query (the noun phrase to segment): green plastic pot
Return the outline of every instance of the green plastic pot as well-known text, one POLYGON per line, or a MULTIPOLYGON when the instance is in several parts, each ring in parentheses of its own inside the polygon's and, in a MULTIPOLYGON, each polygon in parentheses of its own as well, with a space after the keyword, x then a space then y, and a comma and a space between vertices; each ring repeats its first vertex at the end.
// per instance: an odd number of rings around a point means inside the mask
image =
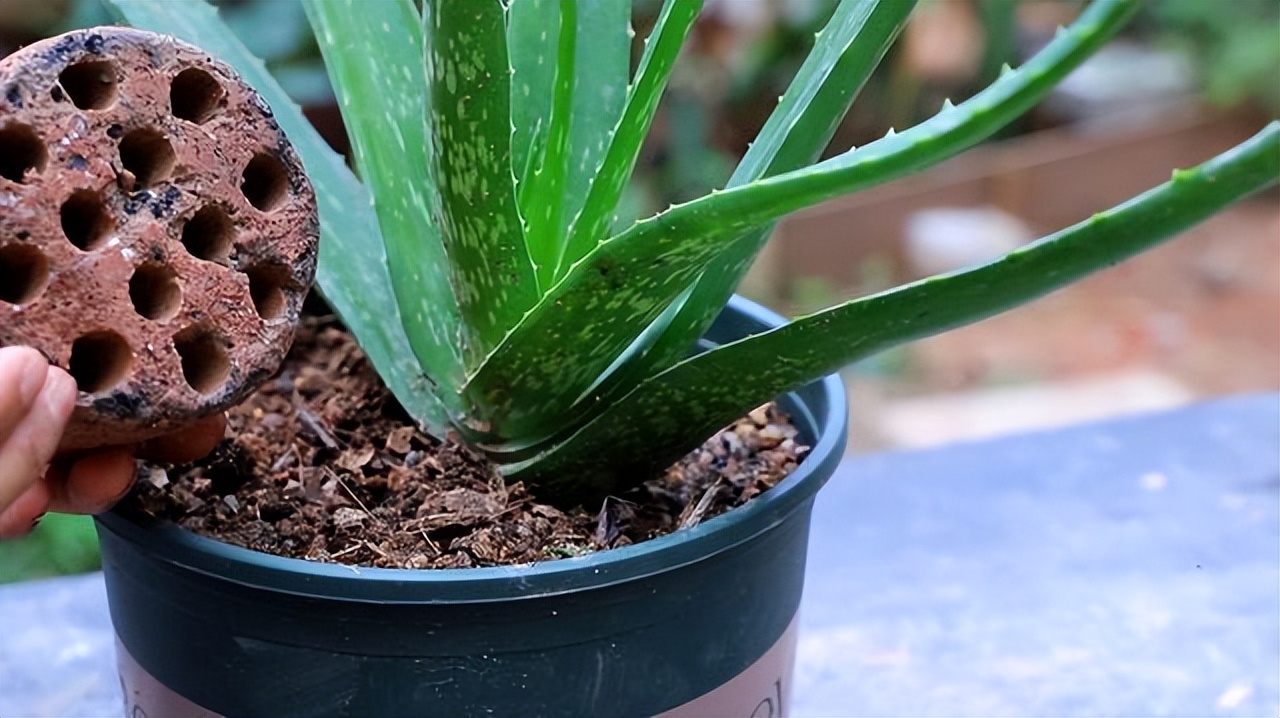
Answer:
MULTIPOLYGON (((366 569, 277 557, 217 542, 164 522, 113 511, 97 521, 128 716, 393 717, 416 716, 599 716, 710 715, 774 717, 785 714, 795 644, 795 619, 802 589, 810 515, 815 493, 833 473, 843 452, 847 430, 847 403, 838 377, 828 377, 780 399, 813 449, 795 473, 750 503, 691 529, 628 547, 526 566, 435 570, 366 569)), ((781 317, 736 297, 706 337, 718 343, 777 324, 781 317)))

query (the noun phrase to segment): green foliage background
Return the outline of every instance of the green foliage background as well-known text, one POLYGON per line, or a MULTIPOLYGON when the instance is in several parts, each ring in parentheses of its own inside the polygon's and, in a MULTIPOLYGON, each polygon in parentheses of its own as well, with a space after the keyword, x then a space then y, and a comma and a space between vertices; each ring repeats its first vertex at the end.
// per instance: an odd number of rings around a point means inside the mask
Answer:
POLYGON ((101 566, 96 534, 91 517, 50 514, 45 517, 31 534, 20 540, 0 542, 0 584, 53 576, 80 573, 96 570, 101 566))

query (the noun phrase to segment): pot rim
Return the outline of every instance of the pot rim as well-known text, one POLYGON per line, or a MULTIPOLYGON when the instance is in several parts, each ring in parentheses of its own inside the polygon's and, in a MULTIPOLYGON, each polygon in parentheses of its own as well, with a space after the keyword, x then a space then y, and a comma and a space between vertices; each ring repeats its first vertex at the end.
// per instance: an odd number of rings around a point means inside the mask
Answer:
MULTIPOLYGON (((277 556, 228 544, 195 533, 169 521, 126 514, 116 509, 96 517, 99 526, 161 561, 188 571, 268 591, 363 602, 392 603, 467 603, 535 598, 602 587, 633 580, 694 563, 749 540, 779 524, 815 494, 833 473, 843 453, 848 427, 848 409, 843 382, 834 373, 782 398, 798 424, 816 428, 816 439, 805 460, 784 480, 744 505, 689 528, 635 544, 579 556, 511 566, 435 569, 366 568, 277 556), (827 402, 825 416, 818 416, 809 404, 819 397, 827 402), (814 393, 807 401, 800 393, 814 393)), ((761 330, 785 322, 781 315, 736 295, 727 305, 761 330)))

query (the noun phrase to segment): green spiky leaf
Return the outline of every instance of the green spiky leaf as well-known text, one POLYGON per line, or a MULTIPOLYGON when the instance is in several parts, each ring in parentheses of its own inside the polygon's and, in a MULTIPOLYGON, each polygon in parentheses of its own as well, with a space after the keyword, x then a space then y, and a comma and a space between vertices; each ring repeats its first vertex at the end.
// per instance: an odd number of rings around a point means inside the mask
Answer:
MULTIPOLYGON (((843 3, 837 6, 781 100, 729 180, 729 188, 809 165, 819 157, 859 92, 901 30, 915 5, 914 0, 878 3, 843 3)), ((650 336, 636 343, 627 359, 600 381, 580 402, 584 413, 605 405, 617 392, 681 359, 717 316, 772 231, 772 224, 749 233, 716 256, 697 280, 649 329, 650 336)))
POLYGON ((577 0, 562 0, 554 5, 556 11, 556 58, 550 114, 547 119, 545 142, 540 142, 540 154, 530 158, 531 172, 527 172, 518 194, 520 212, 524 220, 525 243, 540 285, 547 286, 553 282, 561 243, 561 227, 567 202, 565 188, 569 163, 569 149, 577 54, 577 0))
POLYGON ((541 150, 535 149, 538 133, 545 133, 550 121, 551 103, 556 73, 559 9, 559 0, 512 0, 507 11, 507 43, 512 72, 511 89, 512 167, 521 188, 525 186, 540 157, 541 150))
POLYGON ((394 0, 371 3, 348 0, 310 0, 304 5, 337 95, 359 170, 373 197, 392 280, 409 342, 424 371, 440 386, 442 397, 455 397, 463 372, 457 343, 460 321, 448 275, 448 262, 431 207, 438 205, 437 190, 429 174, 423 118, 426 112, 420 19, 412 0, 394 0))
POLYGON ((537 300, 539 293, 533 267, 524 242, 523 223, 518 211, 511 159, 511 77, 506 48, 505 8, 499 0, 475 0, 467 2, 429 0, 423 4, 423 17, 428 110, 426 114, 428 158, 442 199, 439 214, 458 307, 464 322, 464 362, 475 363, 487 353, 537 300))
POLYGON ((578 0, 573 4, 577 14, 576 59, 574 69, 574 91, 572 97, 572 122, 567 156, 569 160, 564 185, 565 210, 558 231, 562 238, 567 237, 571 221, 580 212, 593 182, 605 160, 605 156, 622 116, 630 83, 631 19, 631 0, 578 0))
POLYGON ((611 241, 601 245, 559 282, 480 366, 462 392, 471 423, 461 427, 477 439, 493 437, 525 443, 546 437, 544 432, 564 424, 564 412, 588 389, 626 343, 625 327, 616 322, 629 322, 638 335, 691 280, 722 245, 713 238, 695 244, 673 234, 651 238, 649 243, 611 241))
POLYGON ((570 226, 564 250, 558 265, 557 277, 562 277, 571 270, 572 265, 605 239, 624 187, 631 175, 677 56, 701 8, 702 0, 666 0, 651 35, 647 39, 635 80, 628 91, 622 116, 611 138, 598 174, 592 182, 583 207, 570 226))
POLYGON ((813 166, 754 181, 683 204, 633 226, 612 241, 647 241, 675 234, 689 241, 757 228, 794 211, 925 169, 978 143, 1029 109, 1119 30, 1139 6, 1132 0, 1097 0, 1069 28, 1061 30, 1055 39, 1017 71, 1004 73, 996 82, 958 106, 946 103, 940 113, 903 133, 896 133, 813 166))
POLYGON ((901 134, 891 136, 822 163, 745 184, 671 208, 596 246, 505 338, 471 378, 463 392, 470 414, 480 420, 472 429, 487 442, 520 445, 547 439, 547 428, 562 427, 575 415, 573 405, 593 387, 600 376, 702 271, 714 256, 727 256, 742 235, 795 210, 916 171, 947 158, 985 138, 1029 108, 1118 29, 1136 6, 1131 1, 1104 1, 1096 4, 1015 74, 1011 72, 974 97, 901 134))
POLYGON ((797 388, 857 360, 896 345, 976 321, 1024 303, 1134 255, 1202 221, 1228 204, 1275 183, 1280 175, 1280 121, 1272 124, 1238 147, 1195 168, 1174 172, 1172 181, 1090 219, 1014 251, 986 265, 924 280, 844 304, 685 360, 641 384, 563 444, 507 473, 512 479, 529 482, 566 503, 596 498, 643 480, 698 445, 701 439, 772 397, 797 388))
POLYGON ((550 3, 539 0, 516 0, 508 11, 508 33, 513 71, 513 166, 520 171, 518 193, 521 212, 526 222, 526 242, 542 287, 552 285, 564 250, 569 224, 582 206, 621 115, 629 79, 630 0, 578 0, 550 3))

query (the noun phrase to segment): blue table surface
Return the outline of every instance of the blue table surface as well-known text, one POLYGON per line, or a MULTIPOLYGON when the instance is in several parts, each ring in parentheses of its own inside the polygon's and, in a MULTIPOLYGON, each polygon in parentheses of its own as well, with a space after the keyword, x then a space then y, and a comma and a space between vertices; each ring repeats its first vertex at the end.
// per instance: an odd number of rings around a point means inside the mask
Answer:
MULTIPOLYGON (((850 457, 820 495, 814 518, 792 710, 794 716, 1280 716, 1280 397, 1268 395, 1226 399, 1173 411, 929 450, 850 457)), ((120 715, 111 633, 100 574, 0 587, 0 717, 120 715)))

